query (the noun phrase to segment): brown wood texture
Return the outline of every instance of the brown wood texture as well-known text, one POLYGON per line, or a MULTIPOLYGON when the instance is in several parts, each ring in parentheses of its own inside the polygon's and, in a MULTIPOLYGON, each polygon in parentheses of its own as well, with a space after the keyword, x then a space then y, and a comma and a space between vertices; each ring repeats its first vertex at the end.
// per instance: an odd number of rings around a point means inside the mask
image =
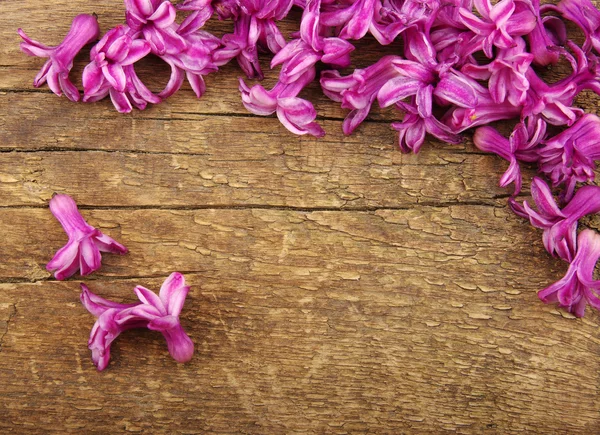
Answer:
MULTIPOLYGON (((290 135, 274 117, 255 117, 244 110, 237 91, 238 68, 231 64, 207 78, 208 92, 198 101, 187 86, 163 104, 126 115, 117 114, 109 101, 77 105, 30 84, 43 62, 20 53, 16 28, 23 27, 33 39, 58 44, 76 13, 97 13, 103 32, 123 21, 123 5, 117 1, 54 0, 47 2, 0 2, 0 261, 0 433, 71 433, 418 434, 423 433, 502 434, 513 433, 600 434, 600 338, 597 313, 590 311, 580 320, 538 300, 535 292, 563 276, 567 265, 545 254, 540 232, 512 214, 505 204, 509 191, 496 187, 507 162, 473 149, 468 132, 462 145, 450 145, 431 140, 418 155, 401 155, 389 122, 398 115, 377 109, 352 137, 340 133, 344 111, 312 87, 305 93, 316 105, 327 136, 318 140, 290 135), (95 371, 86 343, 94 319, 79 303, 79 283, 84 280, 95 293, 118 301, 133 302, 136 283, 155 289, 172 271, 181 271, 192 288, 180 319, 197 346, 193 360, 183 366, 171 360, 161 334, 139 330, 124 332, 112 346, 112 361, 104 372, 95 371), (54 191, 68 193, 77 201, 86 220, 131 248, 127 256, 104 255, 102 269, 88 277, 56 282, 44 265, 67 238, 46 206, 54 191)), ((384 52, 366 40, 353 58, 357 66, 367 65, 384 52)), ((169 74, 162 66, 149 61, 141 72, 157 90, 169 74)), ((586 94, 579 102, 590 111, 597 111, 598 100, 586 94)), ((87 58, 84 52, 75 63, 74 76, 80 74, 87 58)), ((216 33, 228 32, 228 23, 210 23, 216 33)), ((267 73, 266 83, 273 83, 276 72, 267 73)), ((291 31, 293 19, 283 25, 291 31)))

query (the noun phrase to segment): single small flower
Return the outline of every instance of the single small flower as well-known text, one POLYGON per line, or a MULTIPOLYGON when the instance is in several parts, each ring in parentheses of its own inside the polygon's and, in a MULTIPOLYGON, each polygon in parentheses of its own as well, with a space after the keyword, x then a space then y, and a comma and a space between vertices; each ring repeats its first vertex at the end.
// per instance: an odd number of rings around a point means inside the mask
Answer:
POLYGON ((21 28, 17 30, 23 41, 20 46, 22 51, 31 56, 35 56, 49 59, 34 79, 34 86, 38 87, 47 82, 49 87, 56 95, 60 96, 64 93, 71 101, 78 101, 80 97, 78 89, 69 79, 69 73, 73 65, 74 58, 84 46, 98 37, 100 30, 95 16, 82 14, 74 18, 69 31, 62 42, 58 46, 50 47, 29 38, 21 28))
MULTIPOLYGON (((364 69, 356 69, 350 76, 342 77, 337 70, 330 70, 322 72, 320 82, 323 92, 332 100, 342 102, 341 107, 352 110, 346 117, 343 123, 343 133, 349 135, 366 118, 381 88, 390 80, 400 75, 395 66, 395 62, 403 62, 398 56, 385 56, 374 64, 364 69)), ((405 94, 416 92, 420 82, 416 79, 408 78, 402 89, 406 89, 405 94)))
POLYGON ((492 127, 486 126, 478 128, 473 137, 474 144, 481 150, 494 153, 506 160, 510 163, 509 167, 501 178, 499 183, 500 187, 505 187, 514 182, 515 186, 514 195, 518 194, 521 190, 522 180, 519 163, 519 160, 528 162, 537 161, 538 157, 537 152, 534 150, 544 137, 546 129, 546 123, 540 118, 534 123, 530 121, 527 125, 523 122, 519 123, 515 128, 508 139, 503 136, 496 130, 492 127))
POLYGON ((577 182, 586 182, 594 180, 596 167, 595 160, 600 159, 600 118, 593 114, 585 114, 573 125, 557 135, 544 141, 539 151, 539 165, 540 171, 548 176, 552 181, 553 186, 566 185, 565 199, 570 200, 577 182))
POLYGON ((586 39, 582 47, 584 51, 589 52, 592 47, 600 53, 600 12, 594 4, 589 0, 561 0, 555 5, 548 4, 544 5, 544 9, 559 12, 565 18, 579 26, 584 33, 586 39))
POLYGON ((534 58, 532 54, 527 52, 525 42, 522 38, 516 37, 514 46, 506 49, 499 49, 496 58, 488 64, 484 65, 479 65, 470 63, 463 66, 461 71, 470 77, 479 80, 488 80, 488 89, 493 100, 497 103, 501 103, 507 101, 514 106, 522 105, 525 102, 529 88, 529 83, 525 75, 531 64, 534 58))
POLYGON ((309 70, 295 81, 290 84, 279 82, 269 91, 258 84, 250 88, 240 78, 240 88, 243 104, 250 111, 258 115, 268 115, 275 113, 282 124, 290 131, 299 135, 310 134, 316 137, 322 137, 326 132, 315 122, 316 112, 311 103, 306 100, 296 97, 303 87, 314 79, 314 70, 309 70))
POLYGON ((341 28, 338 37, 345 39, 353 39, 357 40, 366 35, 372 23, 376 6, 380 2, 373 0, 358 0, 349 5, 340 4, 326 5, 324 10, 321 14, 321 24, 326 26, 337 27, 341 28))
POLYGON ((84 102, 92 102, 97 101, 109 95, 115 107, 120 113, 126 113, 132 111, 132 104, 140 109, 144 109, 148 103, 158 104, 162 99, 155 95, 144 85, 135 72, 133 64, 150 53, 151 47, 148 41, 132 37, 130 29, 124 25, 120 25, 107 32, 99 42, 92 49, 90 53, 91 62, 85 67, 83 74, 84 102))
POLYGON ((370 21, 369 31, 377 40, 381 45, 387 45, 393 42, 401 33, 410 28, 415 26, 423 30, 428 31, 439 13, 440 7, 440 0, 406 0, 401 2, 388 0, 383 2, 375 2, 373 6, 373 16, 370 21))
POLYGON ((463 8, 459 11, 462 23, 481 38, 483 51, 488 58, 493 58, 492 48, 495 46, 499 48, 510 48, 515 44, 514 37, 528 34, 536 27, 537 23, 533 8, 529 0, 502 0, 492 6, 489 0, 475 0, 474 4, 481 18, 474 15, 470 10, 463 8))
POLYGON ((526 200, 522 205, 511 198, 509 203, 514 212, 518 215, 529 220, 534 227, 544 230, 543 235, 543 242, 546 249, 552 256, 557 256, 566 261, 571 262, 576 252, 576 232, 579 219, 587 215, 600 212, 600 186, 587 185, 580 188, 564 208, 560 209, 557 204, 548 185, 538 177, 534 177, 531 186, 531 195, 537 207, 537 211, 533 210, 526 200))
POLYGON ((583 317, 588 303, 596 309, 600 309, 600 280, 593 280, 594 268, 600 257, 600 235, 591 229, 585 229, 577 236, 577 252, 570 264, 566 274, 563 278, 537 293, 539 297, 544 303, 555 303, 578 317, 583 317))
POLYGON ((99 269, 101 265, 101 252, 124 254, 128 252, 127 248, 88 224, 85 221, 79 212, 76 204, 72 198, 65 194, 55 194, 49 204, 51 212, 61 224, 69 239, 66 245, 57 252, 46 267, 48 271, 55 271, 54 275, 57 280, 63 280, 71 276, 79 270, 82 276, 87 275, 99 269))
POLYGON ((125 0, 126 14, 126 22, 129 27, 134 33, 141 32, 143 36, 150 44, 153 53, 157 55, 172 54, 176 54, 184 51, 187 47, 186 43, 182 37, 176 32, 178 26, 175 21, 176 15, 176 10, 174 5, 168 0, 163 1, 151 0, 125 0))
POLYGON ((540 0, 532 0, 538 25, 527 35, 530 51, 533 56, 533 63, 539 66, 546 66, 558 63, 560 56, 560 52, 559 47, 565 46, 567 39, 567 33, 564 21, 555 16, 546 16, 542 17, 540 7, 540 0))
POLYGON ((97 318, 90 335, 88 346, 92 353, 92 361, 100 371, 107 367, 110 357, 110 348, 111 344, 121 332, 134 328, 145 328, 161 332, 166 339, 169 352, 177 362, 184 363, 192 358, 194 350, 194 344, 181 326, 179 316, 190 288, 186 285, 184 277, 179 273, 172 273, 163 283, 158 295, 142 286, 136 286, 134 291, 141 302, 130 304, 120 304, 101 298, 90 291, 85 285, 81 283, 82 291, 80 299, 85 308, 97 318))

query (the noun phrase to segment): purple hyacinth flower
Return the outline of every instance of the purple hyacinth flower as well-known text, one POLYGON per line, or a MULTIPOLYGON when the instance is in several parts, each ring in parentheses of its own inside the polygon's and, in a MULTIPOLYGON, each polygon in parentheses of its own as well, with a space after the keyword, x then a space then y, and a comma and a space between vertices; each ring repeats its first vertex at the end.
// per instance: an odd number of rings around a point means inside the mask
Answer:
POLYGON ((142 82, 136 74, 133 64, 150 53, 151 49, 150 43, 142 39, 133 39, 129 27, 120 25, 107 32, 90 53, 91 63, 86 66, 83 73, 84 102, 95 102, 109 95, 116 109, 123 114, 132 111, 132 104, 140 109, 144 109, 148 103, 157 104, 162 100, 150 91, 142 82))
POLYGON ((600 53, 600 12, 594 4, 589 0, 562 0, 555 5, 548 4, 543 6, 546 10, 550 10, 558 12, 565 18, 577 24, 583 31, 586 39, 582 49, 588 53, 592 47, 596 49, 600 53))
POLYGON ((269 91, 257 84, 250 89, 240 78, 240 89, 244 106, 251 112, 260 115, 268 115, 275 113, 283 125, 292 132, 299 135, 310 134, 316 137, 322 137, 326 132, 315 122, 316 112, 312 104, 305 100, 297 97, 298 93, 309 83, 314 79, 314 71, 310 70, 290 84, 279 82, 269 91))
POLYGON ((539 151, 539 169, 551 179, 553 186, 566 185, 564 197, 568 201, 571 197, 577 182, 586 182, 594 180, 596 167, 595 160, 600 159, 600 118, 593 114, 585 114, 573 125, 557 135, 544 141, 539 151))
POLYGON ((492 6, 489 0, 475 0, 474 4, 481 18, 473 14, 470 10, 462 8, 459 12, 462 23, 482 39, 482 47, 485 54, 488 58, 493 58, 492 50, 493 46, 506 49, 514 45, 514 37, 528 34, 536 27, 537 23, 533 8, 529 0, 502 0, 492 6))
POLYGON ((69 277, 79 270, 82 276, 87 275, 99 269, 101 265, 101 252, 124 254, 128 252, 127 248, 88 224, 80 214, 74 201, 71 197, 65 194, 55 194, 49 204, 51 212, 61 224, 69 239, 66 245, 57 252, 46 267, 48 271, 55 271, 55 278, 60 281, 69 277))
POLYGON ((577 252, 570 264, 566 274, 563 278, 537 293, 539 298, 546 303, 558 303, 560 307, 564 308, 578 317, 583 317, 588 303, 596 309, 600 309, 600 280, 593 280, 594 267, 600 258, 600 235, 591 229, 584 229, 577 238, 577 252))
POLYGON ((179 273, 172 273, 162 284, 159 295, 141 286, 136 286, 134 291, 141 302, 130 304, 121 304, 106 300, 92 293, 83 283, 82 286, 81 300, 86 309, 97 318, 90 335, 88 346, 92 353, 92 361, 100 371, 107 367, 110 357, 110 348, 111 344, 121 332, 134 328, 146 328, 161 332, 166 339, 169 352, 177 362, 184 363, 192 358, 194 350, 194 344, 181 326, 179 316, 190 288, 186 285, 184 277, 179 273))
POLYGON ((186 42, 188 48, 183 52, 174 55, 166 54, 160 58, 171 66, 171 76, 164 90, 159 93, 159 97, 166 98, 178 90, 183 83, 184 73, 197 97, 200 98, 204 93, 206 88, 203 76, 204 76, 219 69, 213 60, 213 54, 217 48, 221 45, 221 41, 216 37, 207 32, 186 27, 182 24, 178 30, 186 42))
POLYGON ((258 51, 267 51, 276 54, 286 45, 285 39, 275 22, 282 19, 287 15, 293 4, 293 0, 280 0, 276 1, 260 0, 241 0, 235 9, 237 15, 234 22, 234 33, 222 36, 223 47, 215 52, 213 58, 216 64, 220 66, 225 64, 235 57, 239 65, 249 78, 263 78, 263 74, 259 64, 258 51))
POLYGON ((565 207, 560 210, 547 184, 538 177, 534 177, 531 187, 531 194, 537 207, 537 211, 533 210, 525 200, 522 206, 511 198, 508 203, 516 214, 529 220, 533 226, 544 230, 543 237, 544 246, 551 255, 559 257, 566 261, 571 261, 576 251, 576 232, 579 219, 587 215, 600 212, 600 187, 589 185, 581 187, 565 207))
POLYGON ((47 81, 49 87, 56 95, 61 96, 63 92, 71 101, 78 101, 80 97, 78 90, 68 77, 75 57, 84 46, 98 37, 100 30, 95 16, 82 14, 74 18, 69 31, 62 42, 58 46, 49 47, 29 38, 21 28, 17 30, 23 41, 20 45, 21 50, 31 56, 49 58, 35 78, 33 84, 37 88, 47 81))
POLYGON ((507 49, 499 49, 496 57, 493 61, 486 65, 467 64, 462 67, 461 71, 470 77, 479 80, 488 80, 488 89, 493 100, 497 103, 501 103, 507 101, 514 106, 522 105, 526 101, 527 93, 529 89, 529 82, 525 74, 534 58, 532 54, 527 52, 525 41, 519 37, 514 39, 515 45, 507 49))
POLYGON ((176 12, 175 6, 168 0, 163 1, 157 0, 125 0, 126 14, 126 21, 128 26, 134 33, 141 32, 143 36, 150 44, 153 53, 157 55, 172 54, 176 54, 184 51, 187 47, 185 40, 177 33, 176 12))
MULTIPOLYGON (((352 110, 346 117, 343 123, 343 132, 347 135, 351 134, 354 130, 366 118, 381 88, 390 80, 400 75, 395 66, 395 62, 404 62, 397 56, 385 56, 374 64, 364 69, 356 69, 350 76, 342 77, 338 71, 332 70, 322 72, 320 82, 323 92, 331 99, 342 103, 340 107, 352 110)), ((415 93, 421 82, 417 79, 406 79, 406 83, 403 89, 407 89, 415 93)), ((429 71, 425 70, 425 74, 430 77, 429 71)))
POLYGON ((564 21, 557 17, 553 16, 541 16, 540 4, 540 0, 531 0, 536 14, 536 19, 538 24, 527 36, 530 52, 534 56, 533 63, 539 66, 555 65, 559 60, 560 56, 560 48, 566 44, 567 40, 567 33, 564 21))
POLYGON ((373 0, 358 0, 349 5, 341 4, 324 5, 324 9, 320 17, 322 25, 333 27, 340 28, 338 36, 344 39, 353 39, 357 40, 365 36, 371 26, 376 6, 380 2, 373 0))
POLYGON ((545 136, 546 128, 546 124, 543 120, 539 119, 534 123, 529 121, 528 125, 522 122, 517 125, 508 139, 501 135, 492 127, 486 126, 478 128, 473 137, 474 144, 482 151, 494 153, 506 160, 510 163, 509 167, 501 178, 499 183, 500 187, 505 187, 514 182, 515 185, 514 196, 520 192, 522 185, 522 178, 518 161, 536 161, 538 157, 535 149, 545 136))
POLYGON ((382 2, 375 2, 372 7, 374 7, 373 16, 370 22, 369 32, 375 37, 380 44, 385 45, 391 44, 401 33, 410 28, 415 26, 425 31, 429 30, 440 10, 440 0, 406 0, 401 2, 392 0, 385 0, 382 2))

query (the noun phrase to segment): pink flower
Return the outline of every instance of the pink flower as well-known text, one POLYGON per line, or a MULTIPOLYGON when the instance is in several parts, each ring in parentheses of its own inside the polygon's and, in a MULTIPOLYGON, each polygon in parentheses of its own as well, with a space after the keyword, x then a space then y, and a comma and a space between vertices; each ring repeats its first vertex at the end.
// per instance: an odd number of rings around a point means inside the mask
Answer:
POLYGON ((593 280, 594 268, 600 256, 600 234, 586 228, 579 235, 577 239, 577 252, 570 264, 567 273, 563 278, 537 293, 539 297, 544 303, 558 303, 560 307, 564 308, 578 317, 583 317, 587 303, 600 310, 600 280, 593 280))
POLYGON ((79 270, 82 276, 87 275, 99 269, 101 265, 101 252, 124 254, 128 252, 127 248, 88 224, 85 221, 78 211, 76 204, 70 196, 63 194, 55 194, 49 204, 51 212, 61 224, 69 239, 66 245, 57 252, 46 267, 48 271, 55 271, 55 278, 60 281, 69 277, 79 270))
POLYGON ((132 111, 132 103, 140 109, 144 109, 148 103, 158 103, 162 100, 150 91, 141 81, 135 72, 133 64, 150 53, 151 49, 150 43, 145 40, 132 38, 129 27, 120 25, 107 32, 103 38, 92 49, 90 55, 91 63, 86 66, 83 73, 84 102, 92 102, 100 100, 110 94, 111 100, 119 112, 126 113, 132 111))
POLYGON ((500 179, 499 186, 505 187, 514 182, 515 186, 514 195, 518 194, 521 190, 522 180, 519 164, 519 160, 528 162, 537 161, 538 157, 536 148, 545 135, 546 129, 546 124, 542 119, 538 119, 536 123, 530 121, 527 125, 522 122, 517 125, 508 139, 499 134, 493 127, 486 126, 478 128, 473 137, 474 144, 481 150, 494 153, 506 160, 510 162, 509 167, 500 179))
POLYGON ((175 22, 176 14, 176 10, 172 3, 168 0, 161 2, 158 0, 125 0, 127 26, 134 32, 142 32, 143 36, 150 44, 153 53, 158 55, 171 54, 176 54, 185 50, 187 46, 184 40, 176 31, 178 26, 175 22))
POLYGON ((531 53, 526 52, 526 46, 525 41, 519 37, 514 39, 515 45, 507 49, 499 49, 496 57, 493 61, 486 65, 467 64, 462 67, 461 71, 472 78, 479 80, 488 80, 488 87, 491 96, 495 103, 501 103, 507 101, 514 106, 522 105, 526 100, 529 83, 525 75, 534 57, 531 53))
POLYGON ((557 135, 544 141, 539 151, 539 165, 540 171, 547 175, 552 181, 553 186, 566 184, 565 199, 569 200, 577 182, 586 182, 594 180, 596 167, 595 160, 600 159, 600 118, 593 114, 585 114, 573 125, 557 135))
POLYGON ((84 46, 98 37, 99 33, 99 27, 95 16, 82 14, 74 18, 69 32, 58 46, 49 47, 29 38, 21 28, 17 30, 23 41, 20 46, 22 51, 31 56, 35 56, 49 59, 44 65, 34 80, 34 86, 38 87, 47 82, 49 87, 56 95, 61 96, 63 92, 71 101, 78 101, 80 97, 79 92, 68 77, 75 57, 84 46))
POLYGON ((492 50, 493 46, 506 49, 512 47, 515 43, 513 37, 526 35, 532 31, 536 26, 536 17, 533 11, 533 7, 529 0, 502 0, 492 6, 489 0, 475 0, 474 4, 481 17, 475 16, 470 10, 463 8, 459 11, 462 23, 479 36, 482 40, 484 52, 489 59, 493 57, 492 50))
POLYGON ((260 85, 256 85, 250 88, 240 78, 240 89, 244 106, 250 111, 258 115, 268 115, 275 113, 282 124, 290 131, 298 135, 309 134, 321 138, 325 133, 321 127, 315 122, 316 112, 311 103, 296 96, 306 84, 312 81, 314 77, 314 71, 310 70, 290 84, 279 82, 269 91, 260 85))
MULTIPOLYGON (((331 99, 342 103, 340 107, 352 110, 346 117, 343 123, 343 133, 349 135, 365 119, 369 112, 382 87, 392 79, 399 77, 400 74, 395 66, 396 62, 407 62, 396 56, 385 56, 374 64, 364 69, 356 69, 350 76, 342 77, 336 70, 329 70, 321 73, 320 83, 324 93, 331 99)), ((400 98, 406 97, 408 92, 415 94, 420 85, 418 78, 406 78, 400 98)))
POLYGON ((537 211, 533 210, 525 200, 522 206, 511 198, 508 203, 516 214, 529 220, 533 226, 544 230, 543 235, 543 242, 546 249, 551 255, 558 256, 566 261, 571 261, 576 251, 576 232, 579 219, 589 214, 600 212, 600 187, 590 185, 581 187, 565 207, 561 209, 557 205, 547 184, 538 177, 534 177, 531 187, 531 194, 537 207, 537 211))
POLYGON ((179 273, 172 273, 162 284, 159 295, 141 286, 136 286, 134 291, 141 302, 130 304, 120 304, 101 298, 90 291, 85 285, 81 283, 82 291, 80 299, 85 308, 97 318, 90 335, 88 346, 92 353, 92 361, 100 371, 107 367, 110 357, 110 348, 111 344, 121 332, 134 328, 147 328, 151 330, 160 331, 166 339, 169 352, 177 362, 184 363, 192 358, 194 350, 194 344, 181 326, 179 316, 190 288, 185 283, 184 277, 179 273))

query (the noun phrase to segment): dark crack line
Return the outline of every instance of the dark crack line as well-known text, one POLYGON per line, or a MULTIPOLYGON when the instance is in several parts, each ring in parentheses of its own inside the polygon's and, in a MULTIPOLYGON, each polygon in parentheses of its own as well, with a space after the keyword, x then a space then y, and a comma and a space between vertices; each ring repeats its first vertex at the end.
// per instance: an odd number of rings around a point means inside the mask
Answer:
MULTIPOLYGON (((185 211, 220 210, 268 210, 302 212, 308 213, 317 212, 370 212, 404 210, 411 210, 418 207, 444 208, 449 207, 505 207, 502 205, 498 205, 494 200, 509 198, 509 194, 501 194, 492 197, 487 201, 439 202, 422 202, 404 206, 380 206, 343 207, 324 206, 306 207, 275 205, 253 204, 243 204, 239 205, 221 204, 199 205, 136 205, 130 206, 112 205, 102 206, 83 204, 78 204, 79 210, 133 210, 185 211)), ((46 204, 38 205, 8 205, 0 206, 0 210, 23 209, 48 209, 46 204)))

